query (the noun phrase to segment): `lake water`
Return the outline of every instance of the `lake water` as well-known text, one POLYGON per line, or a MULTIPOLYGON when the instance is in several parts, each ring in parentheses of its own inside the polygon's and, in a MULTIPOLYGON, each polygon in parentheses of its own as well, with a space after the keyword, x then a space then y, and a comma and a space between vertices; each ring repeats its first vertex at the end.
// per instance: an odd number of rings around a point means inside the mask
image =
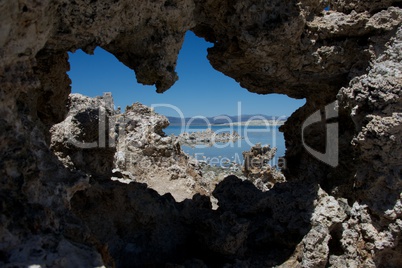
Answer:
MULTIPOLYGON (((218 143, 211 147, 204 145, 198 145, 194 148, 186 146, 182 146, 182 150, 186 153, 192 156, 198 160, 203 160, 212 165, 218 165, 222 161, 224 162, 228 160, 232 162, 236 162, 240 164, 243 162, 242 151, 249 151, 251 147, 258 143, 262 145, 271 145, 271 147, 277 147, 277 152, 271 164, 277 165, 279 157, 285 156, 285 143, 283 133, 279 132, 278 126, 231 126, 233 127, 225 126, 211 126, 212 130, 216 133, 229 132, 235 131, 245 138, 234 142, 222 143, 218 143)), ((186 129, 186 128, 179 126, 169 126, 163 131, 168 135, 173 134, 177 136, 183 132, 197 132, 206 130, 208 126, 192 126, 186 129)))

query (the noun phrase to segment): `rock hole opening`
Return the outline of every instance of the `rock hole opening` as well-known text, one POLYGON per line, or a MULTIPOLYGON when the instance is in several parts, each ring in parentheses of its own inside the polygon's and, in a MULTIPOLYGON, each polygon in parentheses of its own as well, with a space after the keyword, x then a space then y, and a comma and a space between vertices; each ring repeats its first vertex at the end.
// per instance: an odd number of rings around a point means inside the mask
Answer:
POLYGON ((93 98, 107 92, 112 92, 115 105, 112 110, 120 117, 127 118, 127 113, 137 115, 123 124, 116 122, 114 135, 120 139, 121 132, 137 132, 123 145, 117 141, 115 161, 121 164, 122 171, 129 166, 136 171, 133 178, 138 179, 146 174, 147 179, 142 180, 162 194, 169 192, 178 200, 189 199, 194 192, 211 193, 218 182, 230 175, 235 175, 252 180, 259 189, 266 190, 272 188, 280 169, 286 167, 286 161, 282 158, 285 154, 285 143, 283 133, 278 130, 295 109, 304 104, 305 100, 295 100, 279 94, 264 95, 250 94, 234 80, 213 69, 207 59, 207 49, 213 45, 197 37, 192 32, 188 32, 179 55, 176 69, 180 78, 173 87, 162 95, 154 93, 153 87, 137 84, 133 76, 134 72, 127 68, 112 55, 100 48, 95 49, 93 57, 81 51, 69 54, 71 68, 69 75, 72 80, 72 93, 81 93, 93 98), (167 177, 167 182, 180 185, 176 190, 165 190, 163 185, 156 182, 159 177, 167 177), (147 121, 152 121, 152 133, 139 135, 147 121), (181 150, 190 156, 190 160, 184 160, 181 150), (175 146, 174 137, 180 141, 175 146), (133 102, 139 102, 132 107, 133 102), (190 189, 191 195, 186 194, 190 189))

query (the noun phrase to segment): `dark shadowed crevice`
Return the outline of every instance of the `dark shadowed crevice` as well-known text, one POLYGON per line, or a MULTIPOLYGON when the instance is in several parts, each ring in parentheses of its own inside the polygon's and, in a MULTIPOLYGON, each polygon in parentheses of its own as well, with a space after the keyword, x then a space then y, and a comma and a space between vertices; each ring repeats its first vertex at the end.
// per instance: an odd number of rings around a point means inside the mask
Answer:
POLYGON ((340 224, 335 225, 330 233, 331 239, 330 239, 328 244, 329 250, 329 256, 333 255, 338 256, 340 256, 344 254, 345 253, 341 243, 343 228, 342 229, 342 224, 338 223, 340 224))

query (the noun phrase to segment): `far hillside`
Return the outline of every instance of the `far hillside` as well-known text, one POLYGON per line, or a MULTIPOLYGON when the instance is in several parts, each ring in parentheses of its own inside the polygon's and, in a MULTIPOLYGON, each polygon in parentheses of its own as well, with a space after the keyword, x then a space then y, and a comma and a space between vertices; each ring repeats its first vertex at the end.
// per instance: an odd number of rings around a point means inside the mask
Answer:
MULTIPOLYGON (((215 125, 227 125, 232 122, 235 125, 242 125, 248 122, 250 126, 251 125, 264 125, 264 120, 271 122, 276 121, 278 125, 283 124, 287 119, 287 117, 281 116, 282 117, 276 116, 271 116, 260 114, 255 114, 251 115, 243 115, 237 116, 222 115, 211 117, 189 117, 184 119, 186 125, 191 124, 191 126, 207 126, 208 124, 215 125)), ((171 126, 180 126, 182 123, 182 118, 178 117, 167 116, 171 126)))

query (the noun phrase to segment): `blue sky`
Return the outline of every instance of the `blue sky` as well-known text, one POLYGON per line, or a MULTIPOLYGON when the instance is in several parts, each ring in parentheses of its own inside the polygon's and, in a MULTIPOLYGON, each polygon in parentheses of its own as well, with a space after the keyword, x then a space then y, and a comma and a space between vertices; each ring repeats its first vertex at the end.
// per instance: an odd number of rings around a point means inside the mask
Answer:
MULTIPOLYGON (((117 60, 114 56, 100 48, 96 49, 94 55, 88 55, 79 50, 74 53, 69 53, 71 70, 68 74, 72 81, 72 93, 80 93, 92 97, 100 95, 104 92, 112 92, 116 107, 120 105, 122 109, 135 102, 139 102, 149 106, 156 104, 167 104, 177 106, 186 117, 198 116, 213 116, 225 114, 232 115, 238 115, 238 102, 241 102, 241 114, 263 114, 276 116, 289 115, 306 102, 302 100, 295 100, 279 94, 259 95, 249 92, 243 88, 233 79, 228 77, 212 68, 207 59, 207 48, 213 45, 195 36, 192 32, 188 32, 182 49, 180 52, 176 71, 179 75, 179 79, 174 86, 163 94, 156 94, 154 86, 144 86, 136 82, 135 73, 117 60)), ((177 112, 170 108, 160 108, 155 111, 168 116, 178 116, 177 112)))

